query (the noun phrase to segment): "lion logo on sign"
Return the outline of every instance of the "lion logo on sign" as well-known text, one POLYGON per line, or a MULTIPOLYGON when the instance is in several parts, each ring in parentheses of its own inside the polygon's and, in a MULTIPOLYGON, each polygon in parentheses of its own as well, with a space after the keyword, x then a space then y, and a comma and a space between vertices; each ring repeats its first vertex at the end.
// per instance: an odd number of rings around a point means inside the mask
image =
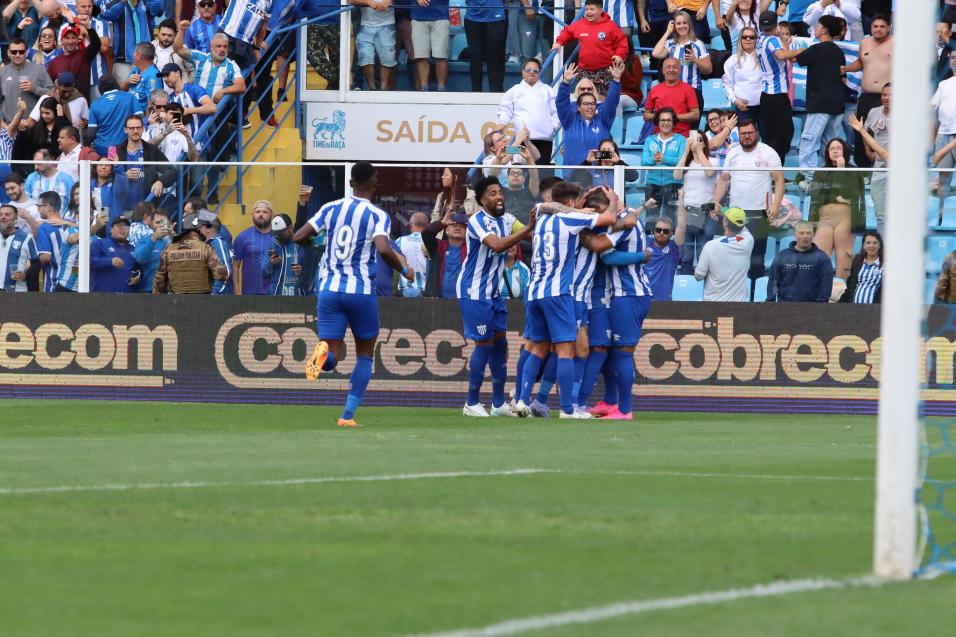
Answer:
POLYGON ((313 140, 319 140, 332 141, 337 136, 340 140, 344 141, 344 132, 346 125, 346 119, 344 111, 340 110, 335 110, 332 115, 332 121, 330 122, 325 118, 315 118, 312 122, 314 129, 314 133, 313 140))

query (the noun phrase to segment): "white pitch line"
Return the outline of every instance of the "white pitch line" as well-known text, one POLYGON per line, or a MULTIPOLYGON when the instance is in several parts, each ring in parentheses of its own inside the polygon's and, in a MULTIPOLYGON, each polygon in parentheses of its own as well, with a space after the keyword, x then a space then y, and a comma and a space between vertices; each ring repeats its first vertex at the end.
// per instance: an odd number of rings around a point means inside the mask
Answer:
POLYGON ((189 489, 227 487, 268 486, 286 486, 331 483, 370 482, 476 477, 516 476, 560 472, 546 469, 526 468, 482 472, 472 471, 437 472, 357 476, 334 476, 236 482, 190 481, 159 483, 106 484, 92 485, 60 485, 37 487, 14 487, 0 488, 0 495, 40 494, 51 493, 113 491, 176 489, 189 489))
POLYGON ((161 483, 129 483, 90 485, 57 485, 30 487, 0 487, 0 495, 40 494, 74 492, 100 492, 117 491, 262 486, 288 486, 331 483, 368 482, 475 477, 515 476, 541 474, 582 475, 609 475, 714 479, 743 479, 797 481, 849 481, 872 482, 873 478, 808 475, 743 474, 638 470, 604 471, 598 470, 569 470, 538 468, 520 468, 516 469, 483 472, 467 471, 358 476, 329 476, 268 480, 231 482, 221 481, 188 481, 161 483))
POLYGON ((442 632, 417 634, 409 637, 495 637, 515 635, 526 632, 575 624, 587 624, 628 615, 696 606, 722 604, 745 599, 775 597, 798 593, 862 586, 879 586, 883 581, 870 577, 844 580, 822 579, 811 579, 780 581, 743 588, 695 594, 685 596, 625 602, 558 613, 509 620, 476 628, 468 628, 442 632))

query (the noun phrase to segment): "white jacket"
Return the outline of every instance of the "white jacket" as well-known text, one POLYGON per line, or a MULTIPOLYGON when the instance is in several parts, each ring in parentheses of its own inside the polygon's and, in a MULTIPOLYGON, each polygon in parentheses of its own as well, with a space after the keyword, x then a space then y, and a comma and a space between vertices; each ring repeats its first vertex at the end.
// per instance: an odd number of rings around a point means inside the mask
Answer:
POLYGON ((504 93, 497 112, 497 122, 505 126, 513 121, 516 131, 526 126, 529 130, 531 139, 544 140, 552 140, 556 131, 561 127, 555 104, 555 93, 551 86, 541 80, 532 85, 522 81, 504 93))
POLYGON ((763 74, 760 68, 756 55, 746 56, 738 63, 739 57, 735 55, 727 59, 724 66, 723 84, 729 100, 733 104, 736 99, 744 99, 752 106, 759 106, 763 74))
POLYGON ((847 22, 848 33, 846 39, 851 39, 849 32, 855 27, 861 28, 861 0, 840 0, 839 6, 835 5, 830 5, 824 8, 819 0, 808 5, 803 17, 803 21, 809 26, 811 35, 816 24, 823 15, 829 15, 843 18, 847 22))

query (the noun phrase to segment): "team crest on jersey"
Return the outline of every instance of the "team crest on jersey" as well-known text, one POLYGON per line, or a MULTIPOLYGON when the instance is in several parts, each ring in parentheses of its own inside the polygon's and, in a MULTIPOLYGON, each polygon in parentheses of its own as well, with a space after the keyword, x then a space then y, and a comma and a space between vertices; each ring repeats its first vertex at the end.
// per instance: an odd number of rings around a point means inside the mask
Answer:
POLYGON ((498 229, 497 223, 494 219, 489 217, 485 217, 484 222, 486 230, 493 233, 497 233, 498 229))
POLYGON ((482 336, 486 335, 487 331, 487 325, 478 325, 477 327, 476 325, 476 330, 479 335, 482 336))
POLYGON ((17 250, 21 248, 22 242, 18 241, 14 241, 11 246, 12 250, 17 250))
POLYGON ((605 32, 601 31, 597 33, 597 39, 602 41, 605 40, 607 36, 605 32))

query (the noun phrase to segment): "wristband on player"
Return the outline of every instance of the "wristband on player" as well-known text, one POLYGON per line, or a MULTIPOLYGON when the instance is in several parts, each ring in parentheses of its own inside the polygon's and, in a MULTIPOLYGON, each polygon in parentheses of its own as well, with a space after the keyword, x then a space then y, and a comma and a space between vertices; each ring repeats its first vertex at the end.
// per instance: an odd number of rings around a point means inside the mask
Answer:
POLYGON ((408 271, 408 267, 407 266, 403 266, 401 273, 403 276, 407 275, 408 271))

